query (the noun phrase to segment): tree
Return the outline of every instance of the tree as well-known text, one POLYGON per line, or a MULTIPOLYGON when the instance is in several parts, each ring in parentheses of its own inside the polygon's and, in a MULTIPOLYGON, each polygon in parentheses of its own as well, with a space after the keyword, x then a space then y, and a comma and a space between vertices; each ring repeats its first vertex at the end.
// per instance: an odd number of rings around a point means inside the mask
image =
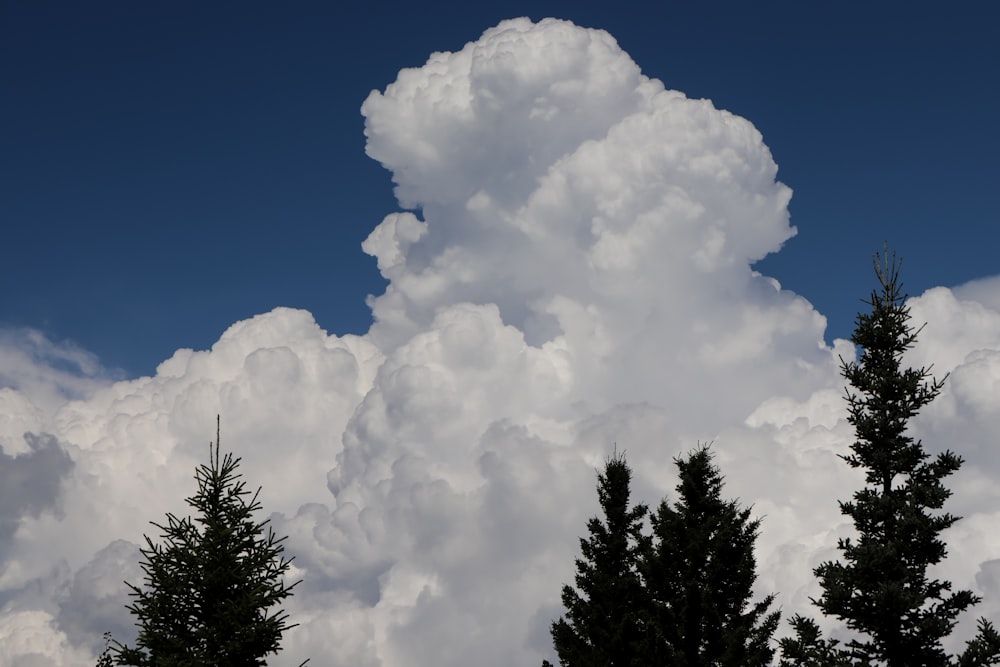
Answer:
POLYGON ((568 585, 563 588, 562 601, 566 609, 565 617, 554 622, 551 627, 553 642, 562 667, 622 667, 645 664, 639 654, 641 636, 640 615, 645 596, 638 572, 638 559, 643 537, 640 530, 648 510, 644 504, 629 508, 631 471, 623 456, 616 453, 606 461, 604 472, 599 474, 597 489, 605 520, 594 517, 588 523, 589 538, 579 540, 583 558, 576 560, 576 588, 568 585))
POLYGON ((104 638, 104 648, 98 658, 96 665, 96 667, 113 667, 114 663, 113 661, 111 644, 112 640, 110 632, 105 632, 103 636, 104 638))
MULTIPOLYGON (((197 518, 180 519, 168 512, 166 526, 153 522, 162 532, 162 544, 156 544, 146 535, 146 548, 140 550, 144 558, 145 588, 128 583, 134 602, 126 607, 136 617, 139 630, 135 648, 115 642, 115 665, 191 666, 243 666, 264 665, 266 655, 279 652, 282 633, 292 627, 283 611, 268 612, 284 600, 299 582, 287 586, 283 579, 292 561, 283 557, 283 538, 278 539, 266 521, 256 522, 254 515, 261 507, 258 490, 251 496, 237 471, 241 460, 228 453, 220 459, 218 430, 215 444, 210 446, 210 463, 196 468, 197 493, 185 501, 198 512, 197 518)), ((106 650, 101 659, 108 663, 106 650)))
MULTIPOLYGON (((914 344, 919 332, 909 325, 910 313, 899 276, 900 262, 886 252, 875 255, 874 264, 879 287, 867 302, 872 312, 858 314, 852 341, 861 351, 859 362, 842 362, 842 374, 852 388, 846 391, 850 422, 857 436, 844 462, 865 472, 865 486, 853 494, 853 500, 840 503, 841 512, 852 519, 858 537, 838 540, 842 561, 823 562, 814 571, 824 592, 815 603, 824 614, 843 620, 855 636, 843 644, 822 638, 814 621, 798 616, 792 622, 796 635, 782 641, 783 665, 883 665, 890 667, 953 665, 957 662, 942 649, 942 640, 952 631, 958 615, 980 600, 969 590, 952 591, 952 583, 927 576, 929 567, 939 564, 947 554, 940 533, 958 521, 958 517, 940 511, 951 493, 942 481, 960 468, 963 459, 947 450, 932 458, 909 432, 909 421, 939 394, 945 381, 932 378, 929 367, 902 368, 902 357, 914 344)), ((980 632, 958 659, 958 665, 987 665, 1000 663, 1000 638, 987 621, 980 621, 980 632)))
POLYGON ((664 499, 652 518, 653 540, 643 558, 642 571, 651 601, 646 664, 683 666, 750 667, 769 665, 775 652, 770 643, 779 622, 780 612, 767 610, 775 599, 772 594, 755 603, 751 602, 756 574, 754 547, 760 523, 735 501, 721 499, 723 479, 708 446, 701 446, 683 459, 674 459, 679 470, 678 501, 672 506, 664 499))

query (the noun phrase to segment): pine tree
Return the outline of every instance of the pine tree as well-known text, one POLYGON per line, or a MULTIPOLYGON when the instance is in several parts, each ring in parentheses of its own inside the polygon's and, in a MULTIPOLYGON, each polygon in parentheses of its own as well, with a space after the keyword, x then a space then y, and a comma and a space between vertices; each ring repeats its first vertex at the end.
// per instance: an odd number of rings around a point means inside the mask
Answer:
POLYGON ((670 666, 756 667, 769 665, 774 653, 770 643, 779 621, 780 612, 767 610, 774 600, 774 594, 752 603, 753 585, 756 578, 755 544, 760 523, 735 501, 722 499, 723 480, 708 446, 703 446, 690 453, 686 459, 674 459, 679 471, 678 499, 672 507, 665 499, 652 517, 653 540, 643 558, 642 570, 652 604, 646 648, 646 664, 670 666))
POLYGON ((110 632, 105 632, 103 636, 104 638, 104 648, 98 658, 96 665, 96 667, 113 667, 114 664, 112 656, 112 649, 111 644, 112 640, 110 632))
MULTIPOLYGON (((846 391, 850 421, 856 435, 851 454, 841 457, 850 466, 865 471, 866 485, 854 494, 852 501, 840 502, 841 512, 852 519, 858 536, 837 542, 843 561, 824 562, 814 570, 824 593, 815 603, 824 614, 843 620, 855 636, 843 644, 822 638, 815 622, 800 616, 792 620, 796 636, 782 641, 783 665, 884 665, 888 667, 927 667, 957 664, 942 648, 942 640, 952 631, 958 615, 980 601, 970 590, 952 591, 951 582, 929 577, 927 569, 942 562, 947 550, 939 535, 959 519, 940 510, 951 493, 942 481, 960 468, 963 459, 948 450, 932 458, 909 432, 909 421, 939 394, 945 381, 932 379, 929 367, 902 368, 902 357, 915 343, 918 332, 909 325, 910 313, 899 277, 900 261, 884 252, 874 260, 879 287, 867 302, 872 312, 858 315, 852 341, 861 351, 859 362, 842 362, 842 373, 851 388, 846 391)), ((980 621, 980 633, 958 660, 959 665, 988 665, 1000 662, 1000 638, 987 621, 980 621)))
MULTIPOLYGON (((199 513, 194 520, 167 514, 166 526, 153 522, 162 532, 163 544, 156 544, 147 536, 141 566, 146 576, 144 589, 126 582, 135 601, 126 607, 136 617, 139 630, 135 648, 115 643, 115 664, 126 665, 241 667, 266 664, 264 657, 279 652, 282 633, 291 628, 283 611, 268 611, 285 600, 299 582, 288 585, 282 580, 292 561, 283 557, 283 538, 278 539, 265 521, 257 522, 253 515, 260 510, 259 489, 251 496, 237 471, 240 460, 229 453, 220 459, 218 431, 216 441, 210 448, 210 463, 196 469, 197 493, 185 501, 199 513)), ((101 659, 107 661, 107 650, 101 659)))
POLYGON ((594 517, 588 523, 589 538, 579 540, 583 558, 576 560, 575 588, 568 585, 563 588, 562 601, 566 609, 565 617, 554 622, 551 627, 553 642, 562 667, 623 667, 643 665, 639 652, 641 635, 640 616, 645 597, 638 571, 638 559, 643 537, 641 533, 643 521, 648 511, 644 504, 629 508, 631 471, 623 456, 616 454, 607 460, 603 474, 599 474, 597 489, 605 520, 594 517))

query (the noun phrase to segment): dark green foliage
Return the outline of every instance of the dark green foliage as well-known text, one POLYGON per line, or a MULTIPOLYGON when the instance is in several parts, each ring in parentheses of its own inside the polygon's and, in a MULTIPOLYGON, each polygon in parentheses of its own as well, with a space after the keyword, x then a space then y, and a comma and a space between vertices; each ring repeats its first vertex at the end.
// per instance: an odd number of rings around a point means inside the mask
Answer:
MULTIPOLYGON (((939 511, 951 493, 941 481, 960 468, 962 459, 948 450, 932 459, 908 433, 909 420, 940 393, 944 382, 931 378, 929 368, 902 368, 902 355, 914 345, 918 332, 909 326, 910 315, 899 278, 899 262, 883 253, 874 259, 879 288, 867 303, 872 312, 859 314, 852 340, 862 351, 858 362, 842 363, 842 373, 850 386, 845 396, 856 435, 851 454, 842 458, 852 467, 865 470, 866 486, 854 494, 852 501, 840 503, 841 512, 853 520, 858 538, 839 540, 842 562, 825 562, 814 570, 824 592, 815 603, 825 614, 842 620, 856 634, 841 646, 821 638, 815 624, 798 616, 792 623, 797 636, 782 641, 783 665, 884 665, 891 667, 951 665, 956 663, 943 649, 940 641, 952 631, 958 615, 980 600, 970 590, 952 592, 952 583, 928 577, 928 568, 941 562, 947 553, 940 532, 953 525, 959 518, 939 511)), ((988 624, 981 624, 979 635, 958 662, 963 665, 990 665, 1000 651, 1000 642, 988 624)))
POLYGON ((754 546, 758 534, 759 520, 750 518, 750 509, 741 508, 736 501, 722 499, 723 477, 713 463, 711 451, 703 445, 683 459, 674 459, 679 470, 678 501, 672 506, 663 500, 652 519, 654 541, 645 555, 642 569, 651 601, 646 664, 686 666, 753 667, 769 665, 775 652, 769 644, 780 619, 779 611, 767 612, 775 597, 771 594, 755 604, 751 599, 756 573, 754 546))
POLYGON ((968 643, 966 649, 959 658, 957 663, 958 667, 977 667, 1000 664, 1000 636, 992 623, 984 619, 980 619, 978 625, 978 632, 976 637, 968 643))
POLYGON ((208 464, 196 469, 197 493, 185 501, 199 512, 194 520, 167 514, 167 525, 152 523, 162 531, 162 544, 156 544, 147 536, 141 566, 146 576, 143 589, 128 583, 134 602, 126 607, 135 617, 139 631, 135 648, 115 643, 115 663, 120 665, 191 666, 238 666, 265 665, 265 656, 279 652, 282 633, 291 627, 283 611, 268 612, 290 595, 297 582, 287 587, 282 578, 292 561, 282 557, 283 546, 268 525, 253 518, 261 508, 256 491, 252 496, 236 471, 241 460, 227 453, 220 461, 218 436, 208 464))
POLYGON ((856 664, 866 664, 852 662, 847 653, 838 648, 839 642, 834 639, 827 640, 822 637, 820 629, 816 623, 811 619, 796 615, 791 620, 791 626, 796 636, 781 640, 782 658, 780 663, 781 667, 807 666, 812 667, 843 667, 856 664))
POLYGON ((588 522, 589 538, 580 540, 582 558, 576 560, 576 588, 566 585, 561 594, 567 615, 552 624, 550 633, 562 667, 622 667, 643 665, 639 650, 641 634, 640 613, 645 597, 638 571, 642 523, 648 509, 643 504, 629 508, 631 471, 623 457, 616 454, 607 461, 597 487, 604 520, 594 517, 588 522))
POLYGON ((101 654, 99 656, 95 667, 113 667, 114 661, 113 663, 111 643, 112 640, 110 631, 103 634, 105 646, 101 654))
POLYGON ((760 522, 750 519, 750 511, 721 498, 723 480, 707 447, 701 447, 685 459, 675 460, 680 472, 679 499, 673 507, 664 501, 652 518, 653 536, 643 535, 643 521, 648 509, 641 504, 629 509, 631 471, 621 456, 612 457, 599 477, 598 492, 606 520, 592 519, 588 525, 590 539, 580 539, 583 558, 577 560, 576 588, 563 587, 563 602, 568 614, 551 625, 553 641, 562 667, 655 666, 762 667, 769 664, 774 652, 769 644, 779 622, 779 612, 768 612, 773 596, 756 603, 751 601, 756 565, 753 550, 760 522))

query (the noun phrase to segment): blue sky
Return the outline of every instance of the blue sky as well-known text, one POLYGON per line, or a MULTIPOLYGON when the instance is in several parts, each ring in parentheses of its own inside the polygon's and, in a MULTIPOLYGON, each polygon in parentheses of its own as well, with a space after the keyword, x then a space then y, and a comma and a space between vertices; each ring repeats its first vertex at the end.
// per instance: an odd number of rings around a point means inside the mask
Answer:
POLYGON ((149 373, 178 347, 206 348, 233 322, 284 304, 308 309, 332 333, 365 332, 371 320, 364 296, 384 289, 373 260, 359 245, 383 216, 397 209, 388 172, 365 154, 360 105, 372 89, 384 89, 400 68, 420 66, 432 51, 457 49, 503 18, 553 16, 609 31, 651 78, 747 118, 761 131, 780 168, 778 177, 795 191, 789 210, 799 234, 757 267, 812 302, 829 320, 828 338, 848 335, 859 300, 870 288, 869 255, 887 239, 905 257, 907 289, 914 295, 933 285, 953 285, 1000 272, 995 184, 1000 181, 1000 87, 995 84, 1000 58, 994 11, 984 3, 941 5, 902 3, 590 3, 586 2, 426 3, 39 2, 6 4, 0 25, 0 55, 6 92, 0 115, 3 123, 0 276, 0 326, 35 328, 56 340, 72 340, 127 376, 149 373))

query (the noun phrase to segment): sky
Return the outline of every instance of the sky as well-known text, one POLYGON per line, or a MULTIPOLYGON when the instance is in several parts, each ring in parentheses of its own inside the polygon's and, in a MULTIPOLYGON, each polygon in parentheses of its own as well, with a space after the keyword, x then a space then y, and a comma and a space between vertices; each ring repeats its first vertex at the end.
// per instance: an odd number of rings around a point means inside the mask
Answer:
POLYGON ((401 68, 421 65, 432 51, 455 50, 504 18, 553 16, 609 31, 649 77, 747 118, 762 132, 786 184, 796 192, 789 209, 798 234, 758 267, 813 303, 829 320, 828 340, 849 335, 859 299, 867 293, 869 255, 889 240, 907 260, 910 292, 998 273, 993 185, 1000 179, 997 70, 1000 52, 985 3, 959 3, 946 14, 930 4, 849 2, 815 7, 793 2, 741 3, 381 3, 366 11, 351 3, 300 2, 279 9, 272 3, 101 3, 99 12, 91 4, 43 2, 5 3, 0 19, 0 59, 4 80, 2 173, 4 234, 0 260, 0 325, 38 329, 51 339, 79 344, 124 377, 148 374, 178 347, 207 348, 231 322, 283 305, 308 309, 330 333, 365 333, 371 321, 365 295, 381 293, 384 283, 360 244, 383 215, 396 207, 388 172, 366 154, 360 105, 372 89, 383 89, 401 68))
MULTIPOLYGON (((915 324, 928 323, 907 362, 950 374, 944 393, 914 421, 930 452, 951 448, 966 458, 949 510, 966 517, 947 535, 952 550, 944 574, 985 597, 977 612, 1000 620, 1000 463, 993 442, 1000 426, 1000 275, 992 191, 998 179, 998 48, 980 4, 957 5, 942 15, 903 5, 767 6, 514 3, 491 7, 396 4, 335 9, 325 3, 170 3, 82 5, 38 2, 0 9, 0 64, 4 69, 0 298, 0 663, 16 666, 93 664, 103 631, 134 638, 123 579, 140 580, 138 546, 166 511, 182 512, 219 413, 223 444, 237 453, 304 579, 288 606, 295 628, 275 664, 384 665, 530 664, 553 658, 548 634, 587 519, 597 511, 594 472, 616 445, 636 469, 635 497, 651 504, 674 491, 673 457, 711 440, 730 493, 761 515, 759 593, 776 592, 786 619, 818 593, 810 572, 850 530, 835 505, 861 482, 837 457, 850 446, 838 364, 856 353, 845 339, 872 283, 871 256, 886 241, 901 254, 915 324)), ((972 617, 960 623, 956 643, 971 633, 972 617)))

